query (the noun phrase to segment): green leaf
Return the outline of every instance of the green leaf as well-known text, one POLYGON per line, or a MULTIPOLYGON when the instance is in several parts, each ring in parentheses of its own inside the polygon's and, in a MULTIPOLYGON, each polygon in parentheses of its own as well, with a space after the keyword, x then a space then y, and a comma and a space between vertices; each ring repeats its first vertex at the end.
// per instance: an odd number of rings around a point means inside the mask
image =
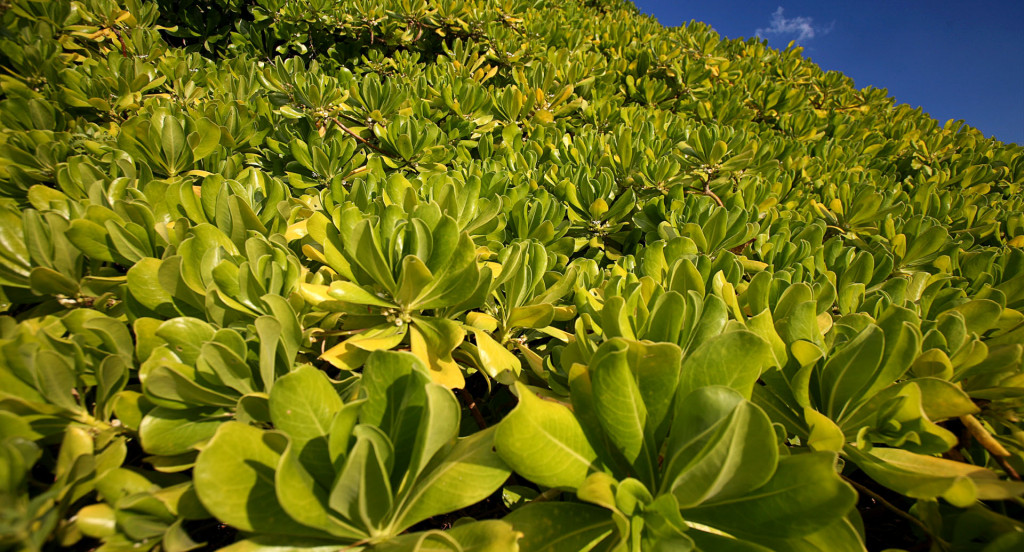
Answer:
MULTIPOLYGON (((697 550, 711 552, 770 552, 774 550, 750 541, 704 531, 699 529, 696 529, 687 533, 687 534, 697 546, 697 550)), ((789 552, 788 548, 778 550, 789 552)))
MULTIPOLYGON (((226 552, 338 552, 339 546, 338 542, 333 539, 329 540, 302 538, 272 535, 258 535, 247 539, 239 540, 219 550, 226 552)), ((359 547, 350 547, 349 552, 363 552, 367 548, 359 547)))
POLYGON ((42 295, 63 295, 69 297, 73 297, 77 295, 79 291, 79 284, 66 276, 52 269, 43 267, 34 267, 31 272, 29 278, 29 283, 33 292, 42 295))
POLYGON ((737 391, 721 386, 700 388, 677 400, 675 416, 665 452, 661 492, 672 492, 683 508, 694 507, 706 502, 726 501, 758 488, 769 480, 775 470, 778 457, 778 448, 770 420, 760 408, 741 397, 737 391))
POLYGON ((714 385, 721 385, 737 390, 746 400, 751 397, 754 385, 764 370, 775 364, 775 355, 766 341, 752 332, 741 330, 719 335, 703 342, 685 358, 682 366, 678 393, 683 397, 697 388, 714 385))
POLYGON ((162 262, 153 258, 144 258, 127 270, 127 281, 128 289, 134 299, 152 311, 161 312, 167 312, 173 302, 174 298, 161 284, 158 276, 162 262))
POLYGON ((363 372, 362 385, 367 392, 367 398, 361 409, 360 419, 362 423, 377 426, 386 434, 394 438, 394 442, 409 442, 410 451, 426 401, 426 385, 429 380, 426 367, 417 357, 406 352, 376 351, 370 355, 363 372))
POLYGON ((175 174, 185 167, 179 165, 179 161, 186 147, 186 140, 183 127, 180 121, 176 118, 169 115, 159 118, 160 123, 162 123, 161 132, 161 139, 165 161, 172 175, 175 174))
POLYGON ((894 448, 875 448, 866 453, 848 445, 843 452, 875 481, 893 490, 912 498, 928 499, 943 498, 955 506, 966 508, 978 500, 1000 500, 1021 496, 1024 492, 1024 483, 1000 480, 997 474, 983 467, 894 448))
POLYGON ((510 524, 503 521, 493 520, 483 520, 475 522, 458 524, 446 533, 458 542, 464 552, 514 552, 520 549, 518 543, 521 536, 510 524))
POLYGON ((387 308, 398 308, 395 304, 378 297, 354 283, 339 280, 331 283, 328 293, 330 296, 340 301, 357 304, 366 305, 370 305, 387 308))
POLYGON ((322 532, 300 525, 287 514, 276 498, 275 475, 286 441, 281 435, 263 431, 244 424, 229 421, 222 424, 207 446, 198 456, 193 474, 194 485, 199 498, 205 508, 221 521, 242 531, 301 536, 323 536, 322 532))
POLYGON ((786 365, 788 358, 786 345, 775 329, 771 313, 767 308, 759 314, 748 318, 746 322, 748 329, 759 336, 767 342, 771 348, 774 356, 774 366, 783 367, 786 365))
POLYGON ((308 170, 313 171, 313 161, 307 144, 297 139, 293 139, 289 144, 289 151, 298 163, 308 170))
POLYGON ((197 360, 197 369, 201 372, 211 373, 214 377, 226 386, 242 394, 253 393, 255 383, 251 369, 244 359, 237 354, 237 349, 233 350, 229 346, 213 341, 208 341, 202 345, 200 356, 197 360))
POLYGON ((570 410, 563 405, 541 399, 523 384, 516 382, 515 386, 520 402, 498 426, 495 442, 496 451, 514 471, 529 480, 543 486, 575 489, 583 483, 589 471, 597 468, 593 464, 597 456, 585 437, 582 429, 570 410))
POLYGON ((107 262, 115 262, 111 253, 111 245, 108 240, 107 233, 103 226, 86 219, 76 219, 70 222, 66 235, 69 241, 85 255, 93 260, 107 262))
POLYGON ((185 364, 190 365, 194 364, 200 356, 203 344, 213 339, 215 331, 212 326, 199 319, 186 317, 179 317, 163 322, 156 331, 156 336, 165 340, 173 351, 185 364))
MULTIPOLYGON (((355 540, 365 538, 366 533, 342 521, 330 513, 327 507, 329 496, 328 489, 317 482, 325 478, 310 474, 300 459, 300 453, 294 440, 290 440, 287 447, 281 457, 275 473, 276 496, 282 507, 297 522, 310 527, 323 530, 335 536, 355 540)), ((333 477, 333 471, 328 476, 333 477)))
POLYGON ((617 339, 601 346, 592 358, 590 371, 593 393, 596 400, 595 412, 605 432, 613 444, 631 464, 637 461, 644 444, 645 429, 647 425, 647 410, 627 360, 628 345, 621 339, 617 339))
POLYGON ((343 407, 343 402, 325 374, 319 370, 309 365, 302 365, 294 371, 279 378, 269 395, 270 414, 276 428, 290 436, 294 443, 300 444, 315 438, 327 436, 335 415, 343 407))
POLYGON ((517 357, 491 337, 486 331, 470 328, 474 335, 481 364, 480 368, 492 379, 496 379, 506 371, 518 377, 522 367, 521 362, 517 357))
POLYGON ((921 453, 941 453, 955 445, 957 441, 956 436, 948 430, 932 422, 925 413, 922 388, 917 384, 917 380, 910 380, 891 386, 876 394, 868 401, 864 403, 840 424, 847 436, 857 435, 865 426, 869 430, 864 434, 859 436, 871 442, 880 442, 921 453))
POLYGON ((112 253, 116 253, 115 261, 125 264, 132 264, 144 258, 151 256, 153 252, 149 245, 134 234, 130 232, 113 220, 107 220, 104 225, 108 233, 108 238, 113 247, 112 253))
POLYGON ((397 293, 395 297, 397 303, 407 308, 417 308, 417 300, 428 288, 434 280, 434 276, 425 263, 416 256, 409 255, 402 259, 397 293))
POLYGON ((395 447, 396 454, 401 454, 402 458, 396 460, 396 469, 405 469, 410 479, 418 476, 430 460, 457 436, 461 413, 460 404, 451 391, 438 384, 428 384, 424 387, 426 403, 418 422, 415 440, 410 454, 406 455, 408 440, 395 447), (407 456, 408 466, 404 461, 407 456))
POLYGON ((370 220, 363 220, 354 227, 349 235, 349 240, 345 242, 346 249, 349 253, 350 261, 362 268, 373 280, 377 284, 383 287, 392 296, 397 295, 397 285, 379 245, 379 239, 370 220))
MULTIPOLYGON (((931 422, 940 422, 945 420, 979 412, 979 408, 970 397, 958 386, 947 381, 933 378, 916 378, 911 381, 919 386, 921 390, 922 404, 925 413, 931 422)), ((909 381, 901 384, 906 385, 909 381)))
POLYGON ((289 105, 284 105, 278 109, 281 114, 290 119, 300 119, 304 117, 304 114, 296 109, 289 105))
POLYGON ((362 407, 366 403, 366 398, 346 403, 336 415, 332 423, 328 438, 328 449, 335 471, 340 471, 347 456, 351 434, 357 424, 362 407))
POLYGON ((787 539, 774 539, 760 536, 757 542, 782 552, 862 552, 866 550, 862 533, 849 518, 860 515, 854 512, 850 516, 836 521, 822 529, 808 535, 787 539))
POLYGON ((43 350, 38 353, 36 360, 37 369, 34 374, 36 379, 36 387, 43 396, 51 403, 57 406, 70 411, 76 411, 82 409, 75 399, 77 392, 77 380, 73 366, 68 364, 68 360, 52 350, 43 350))
MULTIPOLYGON (((646 442, 647 453, 637 468, 644 469, 645 477, 653 477, 654 456, 650 454, 660 449, 660 441, 667 429, 667 418, 678 383, 681 351, 676 344, 641 342, 615 338, 600 346, 591 361, 591 367, 588 372, 591 388, 586 394, 592 394, 596 401, 592 408, 588 408, 577 400, 584 398, 574 391, 573 402, 580 409, 577 416, 582 416, 584 411, 592 413, 609 437, 618 440, 620 448, 627 435, 621 433, 621 425, 630 418, 621 412, 626 401, 621 395, 623 389, 633 389, 630 401, 635 400, 644 413, 643 419, 638 419, 641 429, 641 439, 646 442), (619 431, 618 437, 613 436, 613 431, 619 431), (610 429, 616 425, 620 427, 615 430, 610 429)), ((637 458, 623 448, 622 451, 631 462, 637 458)))
MULTIPOLYGON (((282 324, 277 318, 265 315, 256 319, 255 325, 259 339, 259 375, 265 391, 271 392, 276 381, 279 367, 278 345, 281 340, 283 331, 282 324)), ((286 372, 292 366, 284 366, 286 372)))
POLYGON ((373 552, 517 552, 519 548, 516 543, 520 535, 508 524, 499 520, 466 521, 445 531, 433 530, 405 534, 382 542, 373 546, 373 552))
POLYGON ((109 537, 116 534, 116 523, 115 510, 105 503, 98 503, 81 508, 75 516, 75 527, 79 530, 86 536, 98 539, 109 537))
POLYGON ((139 435, 143 449, 149 454, 170 456, 187 453, 197 445, 211 438, 224 420, 218 417, 206 417, 193 410, 176 410, 158 407, 148 413, 143 419, 139 429, 139 435))
POLYGON ((221 130, 219 126, 208 118, 204 117, 196 121, 197 130, 193 135, 197 134, 199 139, 193 139, 189 136, 190 147, 192 151, 193 162, 198 162, 216 151, 219 146, 221 138, 221 130))
POLYGON ((730 534, 757 542, 761 538, 793 538, 812 534, 825 528, 844 517, 856 503, 857 493, 841 479, 835 470, 836 454, 826 452, 813 452, 780 458, 775 472, 767 483, 743 495, 703 505, 683 512, 684 518, 724 530, 730 534))
MULTIPOLYGON (((473 296, 480 278, 480 273, 476 263, 476 248, 468 233, 463 232, 452 237, 451 244, 439 243, 445 236, 440 236, 435 239, 434 246, 429 265, 437 264, 433 270, 434 278, 430 285, 420 291, 414 304, 409 306, 421 309, 437 309, 459 304, 473 296), (453 249, 447 256, 445 251, 438 251, 443 247, 453 249)), ((456 228, 455 222, 449 217, 444 217, 436 230, 446 227, 456 228)))
POLYGON ((842 349, 830 357, 821 372, 821 385, 823 400, 825 401, 823 413, 834 419, 842 419, 844 411, 863 398, 861 394, 867 387, 874 384, 881 364, 885 337, 877 326, 872 325, 851 341, 845 344, 842 349))
POLYGON ((846 445, 846 439, 843 432, 831 419, 811 408, 804 407, 804 418, 809 429, 808 445, 812 450, 838 452, 846 445))
POLYGON ((935 378, 946 380, 953 378, 954 374, 954 368, 948 356, 940 349, 936 348, 932 348, 920 354, 914 361, 911 368, 912 375, 919 378, 935 378))
POLYGON ((390 350, 398 346, 405 338, 408 333, 408 325, 384 324, 368 328, 329 349, 322 354, 320 358, 343 370, 354 370, 358 368, 366 361, 370 352, 390 350))
POLYGON ((524 535, 519 542, 520 549, 525 551, 548 552, 559 552, 573 550, 610 550, 613 543, 617 541, 615 534, 616 526, 609 510, 585 504, 558 502, 541 502, 527 505, 516 510, 503 519, 524 535))
POLYGON ((553 320, 555 312, 553 306, 549 303, 542 303, 533 305, 518 307, 514 308, 510 311, 507 325, 510 327, 533 328, 541 328, 550 325, 553 320))
POLYGON ((374 426, 359 424, 352 430, 355 443, 350 450, 343 468, 339 473, 329 496, 329 504, 332 510, 358 525, 362 529, 371 532, 379 532, 383 527, 384 518, 391 509, 394 497, 389 478, 391 463, 394 457, 392 446, 386 435, 374 426))
POLYGON ((145 415, 153 407, 152 403, 142 394, 134 391, 126 390, 115 395, 112 406, 114 414, 124 427, 137 432, 145 415))
POLYGON ((332 457, 329 448, 329 435, 337 413, 344 407, 337 392, 324 373, 309 365, 303 365, 296 370, 279 378, 269 395, 269 412, 275 428, 291 437, 290 447, 317 481, 328 487, 332 481, 334 473, 332 457))
POLYGON ((455 511, 481 501, 495 491, 509 476, 510 470, 494 450, 494 427, 461 439, 445 454, 427 466, 401 505, 402 512, 396 521, 396 526, 404 528, 435 515, 455 511))

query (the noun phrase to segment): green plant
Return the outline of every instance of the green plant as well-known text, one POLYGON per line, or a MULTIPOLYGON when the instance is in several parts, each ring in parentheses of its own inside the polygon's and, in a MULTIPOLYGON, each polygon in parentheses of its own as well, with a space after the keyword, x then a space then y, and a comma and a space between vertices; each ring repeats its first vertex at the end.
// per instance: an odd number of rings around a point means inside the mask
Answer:
POLYGON ((954 121, 944 124, 808 61, 798 47, 777 52, 758 39, 725 40, 700 22, 668 29, 622 0, 355 0, 157 0, 0 1, 0 548, 7 550, 328 550, 510 552, 517 550, 998 551, 1024 547, 1024 215, 1024 150, 954 121))

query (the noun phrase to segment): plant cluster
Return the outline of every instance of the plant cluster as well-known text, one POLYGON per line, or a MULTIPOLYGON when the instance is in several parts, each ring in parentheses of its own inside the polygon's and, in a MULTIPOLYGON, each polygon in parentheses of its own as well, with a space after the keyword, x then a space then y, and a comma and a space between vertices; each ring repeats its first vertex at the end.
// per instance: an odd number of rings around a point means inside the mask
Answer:
POLYGON ((998 551, 1024 548, 1024 424, 1024 148, 987 138, 958 121, 945 124, 808 61, 799 48, 772 50, 761 40, 723 40, 703 23, 668 29, 621 0, 60 0, 6 0, 0 4, 0 502, 0 549, 182 552, 203 547, 237 550, 510 551, 847 551, 892 547, 998 551))

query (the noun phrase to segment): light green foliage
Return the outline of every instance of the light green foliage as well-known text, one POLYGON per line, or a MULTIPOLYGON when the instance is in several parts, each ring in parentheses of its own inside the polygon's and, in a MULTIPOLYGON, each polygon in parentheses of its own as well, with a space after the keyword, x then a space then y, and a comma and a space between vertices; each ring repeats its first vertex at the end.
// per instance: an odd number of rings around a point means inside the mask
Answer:
POLYGON ((667 29, 623 0, 79 0, 0 1, 0 549, 186 552, 193 549, 434 551, 597 550, 858 551, 869 545, 951 551, 1020 549, 1024 462, 1024 152, 953 120, 945 124, 808 61, 799 47, 776 51, 757 39, 724 40, 701 22, 667 29), (888 498, 896 524, 880 524, 876 494, 888 498))

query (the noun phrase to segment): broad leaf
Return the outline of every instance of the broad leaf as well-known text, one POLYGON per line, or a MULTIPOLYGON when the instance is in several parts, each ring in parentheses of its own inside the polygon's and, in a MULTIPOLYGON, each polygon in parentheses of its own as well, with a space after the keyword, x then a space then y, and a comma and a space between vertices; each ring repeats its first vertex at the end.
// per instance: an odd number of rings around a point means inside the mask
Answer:
POLYGON ((495 427, 460 439, 450 449, 428 465, 401 504, 402 515, 394 522, 397 527, 407 527, 432 516, 461 509, 486 498, 508 478, 510 470, 494 450, 495 427))
POLYGON ((343 405, 342 401, 324 373, 309 365, 305 365, 278 379, 269 396, 270 413, 276 428, 286 433, 296 442, 303 443, 315 438, 327 436, 335 415, 343 405))
POLYGON ((835 470, 836 454, 826 452, 813 452, 780 458, 775 472, 767 483, 743 495, 711 502, 683 512, 684 517, 757 542, 759 538, 791 538, 809 535, 825 528, 844 516, 856 503, 857 493, 841 479, 835 470))
POLYGON ((143 419, 139 429, 139 435, 143 449, 150 454, 171 456, 185 453, 212 437, 224 421, 224 417, 214 416, 207 417, 195 411, 189 410, 175 410, 159 407, 149 412, 143 419))
POLYGON ((1024 483, 1012 481, 1002 481, 996 473, 979 466, 915 453, 895 448, 876 448, 867 453, 848 445, 843 452, 874 480, 891 489, 913 498, 930 499, 941 497, 956 506, 964 508, 970 506, 976 500, 998 500, 1021 496, 1024 492, 1024 483))
POLYGON ((288 515, 277 500, 274 479, 286 441, 278 435, 236 422, 224 422, 197 459, 193 477, 197 494, 207 510, 223 522, 244 531, 302 536, 316 536, 324 534, 299 524, 288 515))
POLYGON ((498 426, 495 438, 495 447, 498 453, 513 470, 527 479, 540 485, 573 489, 582 484, 589 471, 597 468, 593 464, 597 457, 584 435, 579 423, 567 407, 538 397, 526 386, 518 382, 514 385, 521 401, 498 426))
POLYGON ((728 500, 745 494, 759 487, 769 480, 776 468, 778 449, 770 421, 761 409, 744 399, 734 390, 719 386, 701 388, 678 399, 672 431, 667 443, 663 467, 662 492, 672 492, 682 508, 692 508, 704 503, 728 500))
POLYGON ((756 334, 748 331, 734 331, 713 337, 703 342, 687 356, 682 365, 679 388, 680 395, 685 396, 690 392, 704 386, 721 385, 734 389, 747 399, 751 397, 754 385, 761 373, 776 363, 774 354, 769 344, 756 334))
POLYGON ((542 552, 558 552, 572 550, 594 550, 598 551, 611 550, 616 540, 615 536, 616 526, 608 510, 590 505, 574 503, 538 503, 527 505, 516 510, 503 519, 523 534, 523 538, 518 543, 522 550, 542 552))

